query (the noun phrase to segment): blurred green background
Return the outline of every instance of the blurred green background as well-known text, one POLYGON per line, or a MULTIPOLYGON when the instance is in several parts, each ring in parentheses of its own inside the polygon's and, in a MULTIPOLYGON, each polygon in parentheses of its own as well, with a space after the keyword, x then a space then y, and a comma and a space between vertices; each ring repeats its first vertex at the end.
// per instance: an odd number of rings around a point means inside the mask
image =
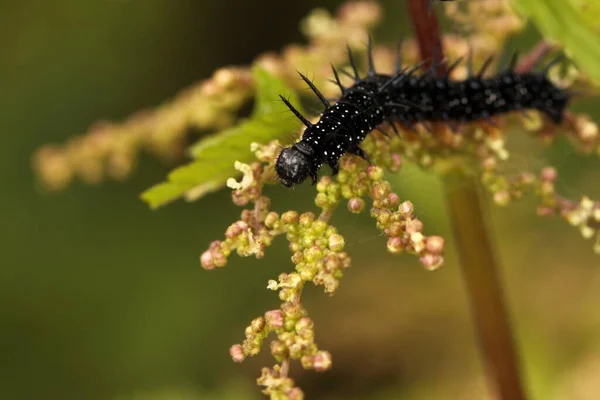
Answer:
MULTIPOLYGON (((261 367, 273 365, 268 352, 239 366, 230 362, 228 346, 243 339, 243 329, 252 318, 278 305, 277 295, 266 290, 266 281, 291 268, 285 242, 279 239, 263 261, 233 257, 227 268, 208 272, 199 267, 198 256, 239 214, 226 189, 189 205, 180 201, 153 213, 138 198, 140 191, 163 179, 170 167, 146 156, 131 179, 124 183, 107 182, 97 187, 77 185, 52 196, 38 190, 30 166, 32 152, 42 144, 62 141, 100 119, 119 120, 134 111, 157 104, 193 82, 208 77, 215 68, 230 64, 246 64, 265 50, 280 50, 286 43, 303 41, 297 23, 316 5, 334 10, 339 1, 278 1, 107 0, 92 2, 61 0, 37 2, 2 0, 0 4, 1 170, 2 174, 0 260, 0 397, 4 399, 261 399, 254 381, 261 367)), ((315 320, 319 345, 333 353, 334 369, 324 374, 304 373, 295 364, 291 371, 311 399, 484 399, 485 385, 462 283, 450 242, 447 266, 434 273, 423 270, 415 258, 389 256, 369 216, 356 216, 340 211, 334 220, 346 237, 353 264, 333 299, 316 290, 306 290, 306 305, 315 320)), ((600 260, 577 232, 560 220, 535 217, 535 199, 528 198, 505 209, 491 209, 507 296, 525 366, 526 379, 535 399, 598 399, 600 393, 600 260)), ((579 157, 564 140, 548 150, 527 137, 513 135, 509 146, 515 150, 510 164, 514 172, 554 164, 561 174, 560 190, 576 199, 583 193, 599 199, 600 164, 595 156, 579 157)), ((413 203, 428 232, 450 237, 437 179, 407 166, 395 180, 395 191, 413 203)), ((377 39, 393 42, 408 32, 403 1, 384 1, 385 18, 377 39)), ((292 193, 270 187, 276 209, 313 209, 311 187, 305 184, 292 193)), ((599 103, 585 100, 575 107, 593 111, 599 103)), ((515 44, 531 43, 531 36, 515 44)))

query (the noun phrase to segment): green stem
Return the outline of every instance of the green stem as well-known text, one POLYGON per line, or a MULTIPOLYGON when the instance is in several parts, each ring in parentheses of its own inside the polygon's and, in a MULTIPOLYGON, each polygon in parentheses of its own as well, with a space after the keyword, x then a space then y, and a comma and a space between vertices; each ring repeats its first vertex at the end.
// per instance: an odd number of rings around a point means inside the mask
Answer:
MULTIPOLYGON (((526 399, 520 379, 517 357, 498 276, 498 268, 485 219, 485 214, 481 197, 481 187, 477 178, 457 163, 444 176, 444 184, 446 200, 459 258, 480 343, 485 357, 486 370, 493 377, 500 400, 522 400, 526 399)), ((443 52, 440 31, 435 13, 429 10, 429 0, 408 0, 408 10, 417 38, 422 59, 429 62, 443 58, 443 52)), ((444 72, 446 66, 440 66, 437 71, 439 75, 444 72)))
POLYGON ((447 206, 460 263, 481 347, 485 357, 487 371, 494 379, 500 400, 522 400, 526 398, 520 379, 516 350, 511 333, 508 315, 504 304, 497 263, 489 234, 480 186, 477 177, 460 167, 455 167, 446 173, 443 181, 447 206))

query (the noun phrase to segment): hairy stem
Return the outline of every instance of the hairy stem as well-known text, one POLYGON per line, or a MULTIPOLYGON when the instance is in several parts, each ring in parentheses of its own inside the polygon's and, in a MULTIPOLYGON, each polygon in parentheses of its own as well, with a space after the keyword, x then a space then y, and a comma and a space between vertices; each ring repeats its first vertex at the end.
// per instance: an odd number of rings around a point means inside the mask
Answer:
MULTIPOLYGON (((513 340, 498 275, 498 268, 486 222, 481 196, 481 187, 477 177, 467 171, 465 166, 458 165, 447 171, 444 177, 445 196, 454 238, 456 245, 480 344, 485 358, 487 370, 494 380, 499 398, 503 400, 522 400, 526 398, 521 384, 516 351, 513 340)), ((443 59, 441 38, 435 12, 428 9, 428 0, 408 0, 408 9, 416 34, 422 59, 426 61, 443 59)), ((438 74, 443 73, 443 67, 439 67, 438 74)))
POLYGON ((485 356, 488 372, 494 379, 500 400, 519 400, 526 398, 521 384, 516 350, 511 333, 509 320, 503 299, 502 290, 498 275, 498 267, 490 237, 481 195, 481 188, 477 178, 460 167, 449 171, 443 178, 447 206, 454 237, 471 308, 478 334, 479 342, 485 356))

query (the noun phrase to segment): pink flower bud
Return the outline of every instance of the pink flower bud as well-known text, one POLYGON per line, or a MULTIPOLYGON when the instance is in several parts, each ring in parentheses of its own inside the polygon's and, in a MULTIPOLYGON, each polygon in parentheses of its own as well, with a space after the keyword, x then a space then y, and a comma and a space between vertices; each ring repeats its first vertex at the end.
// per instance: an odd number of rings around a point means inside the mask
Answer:
POLYGON ((411 201, 406 201, 402 203, 401 203, 398 209, 400 213, 404 216, 409 216, 413 213, 414 207, 411 201))
POLYGON ((554 181, 557 177, 557 172, 555 168, 551 167, 546 167, 541 170, 540 177, 545 181, 551 182, 554 181))
POLYGON ((493 199, 495 203, 501 206, 503 206, 507 205, 510 201, 510 194, 506 191, 501 191, 494 193, 493 199))
POLYGON ((200 261, 203 268, 207 270, 211 270, 215 268, 215 265, 213 259, 212 252, 209 250, 205 250, 200 257, 200 261))
POLYGON ((426 269, 431 271, 436 269, 440 267, 443 263, 444 258, 438 255, 430 254, 426 254, 420 258, 420 261, 426 269))
POLYGON ((245 358, 245 353, 244 355, 243 347, 239 344, 235 344, 230 347, 230 354, 234 362, 238 363, 242 362, 245 358))
POLYGON ((484 159, 481 164, 482 168, 487 171, 491 171, 495 169, 497 166, 497 162, 495 158, 491 157, 488 157, 484 159))
POLYGON ((399 197, 395 192, 394 194, 393 192, 388 195, 388 200, 390 208, 391 207, 395 207, 398 205, 399 201, 399 197))
POLYGON ((403 240, 399 237, 392 237, 388 239, 387 246, 388 251, 393 254, 398 254, 404 251, 405 246, 404 245, 403 240))
POLYGON ((359 213, 363 211, 365 206, 365 202, 363 199, 354 197, 356 198, 351 198, 348 202, 348 210, 353 213, 359 213))
POLYGON ((322 372, 327 370, 331 368, 332 364, 332 358, 330 353, 326 351, 319 351, 314 355, 313 360, 313 368, 318 372, 322 372))
POLYGON ((415 233, 421 232, 423 229, 423 223, 418 219, 414 219, 407 221, 405 228, 406 232, 410 234, 415 233))
POLYGON ((228 227, 225 233, 225 235, 228 239, 232 239, 240 235, 243 231, 240 227, 237 222, 228 227))
POLYGON ((438 236, 429 236, 426 240, 426 250, 430 253, 439 255, 439 254, 443 253, 444 249, 444 240, 442 237, 438 236))
POLYGON ((287 394, 287 396, 288 400, 303 400, 304 398, 304 394, 300 388, 296 387, 293 387, 287 394))
POLYGON ((391 162, 390 169, 393 173, 399 171, 402 165, 402 159, 401 155, 397 153, 393 153, 391 156, 391 162))
POLYGON ((270 310, 265 313, 265 319, 267 324, 271 327, 275 328, 279 328, 283 327, 284 319, 284 315, 282 311, 280 310, 270 310))

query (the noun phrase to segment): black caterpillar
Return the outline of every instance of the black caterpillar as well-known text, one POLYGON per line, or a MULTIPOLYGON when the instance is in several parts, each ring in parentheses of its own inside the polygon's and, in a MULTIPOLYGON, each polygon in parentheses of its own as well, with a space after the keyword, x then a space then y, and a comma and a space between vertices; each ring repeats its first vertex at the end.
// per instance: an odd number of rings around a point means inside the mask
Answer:
POLYGON ((438 77, 435 71, 438 65, 434 65, 427 71, 419 75, 414 73, 422 67, 422 63, 410 69, 401 69, 399 57, 395 74, 387 75, 376 73, 373 64, 372 43, 369 37, 367 54, 369 71, 366 77, 360 79, 351 50, 347 49, 355 83, 350 87, 344 87, 341 83, 336 69, 332 67, 335 80, 343 95, 332 105, 306 76, 299 74, 326 107, 317 123, 313 124, 302 115, 281 95, 282 100, 307 128, 300 141, 288 148, 283 149, 276 160, 275 169, 282 184, 288 187, 301 183, 310 176, 314 185, 319 168, 326 163, 331 167, 334 176, 339 170, 338 160, 346 153, 355 154, 368 161, 368 156, 359 146, 368 133, 384 122, 398 122, 409 127, 421 122, 447 122, 451 124, 490 118, 496 115, 518 110, 533 109, 541 111, 556 123, 560 123, 571 94, 552 83, 547 77, 548 69, 561 58, 557 57, 539 72, 517 73, 514 69, 517 59, 516 53, 512 58, 508 67, 494 77, 488 78, 481 77, 493 59, 488 58, 477 74, 472 74, 469 61, 469 77, 463 81, 452 81, 448 78, 452 70, 462 61, 461 57, 447 68, 445 75, 438 77))

